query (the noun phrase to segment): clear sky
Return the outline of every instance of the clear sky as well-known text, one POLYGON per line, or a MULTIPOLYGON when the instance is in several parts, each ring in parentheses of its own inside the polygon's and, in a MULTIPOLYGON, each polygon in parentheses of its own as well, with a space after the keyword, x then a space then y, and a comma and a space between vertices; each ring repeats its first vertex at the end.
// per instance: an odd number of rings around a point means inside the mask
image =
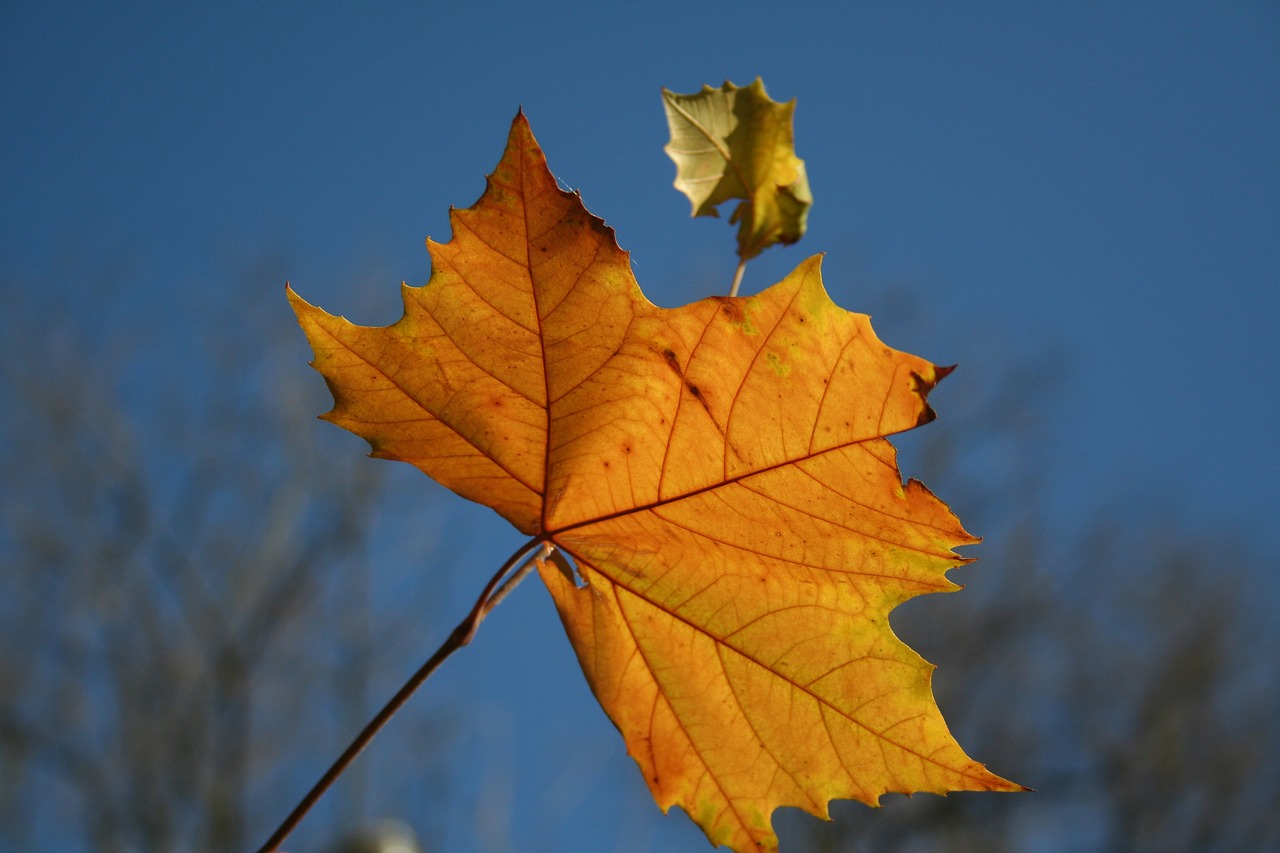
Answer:
MULTIPOLYGON (((398 317, 398 282, 424 283, 430 269, 422 238, 448 239, 447 208, 472 204, 499 157, 511 117, 523 106, 557 176, 615 228, 650 299, 666 306, 726 290, 734 265, 732 231, 724 222, 688 219, 688 202, 673 189, 659 87, 683 91, 761 76, 775 99, 798 98, 797 143, 816 195, 808 235, 795 247, 772 250, 748 269, 745 290, 761 289, 810 253, 825 252, 828 289, 843 306, 858 310, 860 281, 900 280, 944 322, 927 340, 903 328, 885 340, 938 362, 982 372, 986 339, 1008 341, 1004 355, 1057 349, 1066 372, 1044 465, 1053 478, 1054 504, 1068 523, 1114 507, 1116 498, 1167 500, 1206 524, 1229 525, 1276 548, 1279 395, 1268 371, 1279 363, 1280 253, 1280 5, 1273 3, 808 3, 784 13, 779 3, 429 3, 83 4, 48 1, 0 6, 0 257, 6 288, 26 273, 48 272, 69 249, 89 259, 127 253, 142 260, 110 322, 145 329, 159 354, 180 359, 190 302, 181 289, 227 255, 284 249, 297 262, 289 277, 307 300, 370 325, 398 317), (374 289, 351 273, 372 263, 387 273, 374 289)), ((502 722, 484 749, 509 755, 511 773, 516 821, 528 818, 538 844, 539 772, 555 773, 556 738, 571 732, 608 768, 633 773, 581 681, 542 592, 527 588, 477 647, 467 690, 502 722), (508 695, 524 681, 502 673, 545 668, 549 686, 528 702, 508 695)), ((470 562, 478 579, 519 543, 484 510, 457 514, 479 543, 470 562)), ((64 280, 68 308, 103 297, 64 280)), ((672 818, 674 838, 693 840, 687 820, 672 818)), ((946 424, 946 385, 933 398, 946 424)))

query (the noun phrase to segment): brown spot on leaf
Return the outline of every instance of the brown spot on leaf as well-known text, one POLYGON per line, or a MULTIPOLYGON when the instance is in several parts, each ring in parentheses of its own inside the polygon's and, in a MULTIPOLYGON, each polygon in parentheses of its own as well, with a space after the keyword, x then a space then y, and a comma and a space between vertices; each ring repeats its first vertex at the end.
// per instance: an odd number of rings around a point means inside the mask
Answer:
POLYGON ((663 350, 662 354, 669 368, 675 372, 677 376, 683 377, 683 371, 675 353, 668 348, 663 350))
POLYGON ((719 312, 731 322, 736 323, 741 323, 744 318, 744 314, 742 306, 738 299, 731 297, 714 297, 720 304, 719 312))

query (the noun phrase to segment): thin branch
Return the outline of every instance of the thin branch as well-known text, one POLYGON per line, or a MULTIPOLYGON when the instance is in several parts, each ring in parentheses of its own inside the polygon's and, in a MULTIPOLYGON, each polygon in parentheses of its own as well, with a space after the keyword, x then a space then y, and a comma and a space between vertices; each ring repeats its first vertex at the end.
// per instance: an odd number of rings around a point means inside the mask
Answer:
MULTIPOLYGON (((543 541, 539 550, 535 555, 530 557, 485 601, 484 608, 476 620, 476 628, 482 619, 500 604, 503 599, 532 571, 538 561, 546 560, 552 554, 553 546, 548 542, 543 541)), ((539 540, 532 540, 529 545, 535 544, 539 540)))
POLYGON ((553 547, 539 536, 522 545, 502 566, 486 586, 467 616, 428 660, 400 689, 365 727, 312 788, 257 853, 274 853, 312 808, 392 717, 451 654, 469 643, 487 614, 530 572, 536 562, 548 557, 553 547))
POLYGON ((743 277, 747 260, 746 258, 741 258, 738 264, 729 293, 729 297, 737 297, 743 277))

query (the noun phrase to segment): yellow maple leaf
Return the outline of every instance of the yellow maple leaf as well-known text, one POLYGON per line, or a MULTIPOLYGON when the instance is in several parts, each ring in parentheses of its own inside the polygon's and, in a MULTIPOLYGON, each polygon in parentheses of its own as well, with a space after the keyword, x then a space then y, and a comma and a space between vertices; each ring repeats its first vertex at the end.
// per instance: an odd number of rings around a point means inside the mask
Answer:
POLYGON ((795 155, 793 135, 794 102, 776 103, 766 93, 760 78, 743 88, 726 81, 718 90, 706 85, 699 93, 684 95, 662 89, 671 138, 665 149, 677 166, 675 186, 691 199, 694 216, 718 216, 717 205, 731 199, 742 199, 729 220, 739 225, 738 253, 744 260, 754 257, 774 243, 793 244, 803 235, 812 198, 803 161, 795 155))
POLYGON ((932 419, 925 397, 946 370, 880 343, 865 316, 839 309, 825 294, 816 257, 755 297, 711 298, 672 310, 646 301, 611 230, 557 185, 523 115, 516 116, 504 156, 475 207, 450 212, 454 235, 448 244, 428 243, 434 267, 428 285, 403 288, 405 316, 387 328, 359 327, 290 296, 336 402, 325 418, 367 439, 375 456, 410 462, 457 493, 495 509, 521 531, 569 556, 538 564, 593 691, 622 734, 660 807, 683 807, 713 842, 738 850, 777 850, 770 815, 778 806, 796 806, 825 818, 829 799, 854 798, 873 805, 885 791, 1020 790, 967 757, 950 735, 931 695, 931 666, 898 640, 889 627, 889 610, 913 595, 955 589, 944 572, 964 562, 951 549, 974 542, 943 503, 917 482, 902 483, 888 436, 932 419))

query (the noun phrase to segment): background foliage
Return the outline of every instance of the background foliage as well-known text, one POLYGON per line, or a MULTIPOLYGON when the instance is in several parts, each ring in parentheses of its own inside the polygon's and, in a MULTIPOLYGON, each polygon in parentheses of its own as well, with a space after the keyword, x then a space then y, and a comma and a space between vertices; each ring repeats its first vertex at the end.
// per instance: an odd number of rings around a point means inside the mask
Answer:
MULTIPOLYGON (((26 486, 1 502, 5 552, 0 755, 4 769, 4 833, 18 850, 56 839, 69 850, 244 849, 392 686, 450 623, 439 594, 454 546, 397 534, 396 515, 440 498, 414 479, 389 483, 380 464, 324 447, 333 436, 310 421, 324 390, 301 387, 268 334, 248 325, 237 344, 209 311, 210 353, 193 394, 190 366, 156 368, 115 335, 95 350, 85 316, 31 336, 32 299, 3 331, 41 356, 11 366, 2 374, 6 399, 3 479, 26 486)), ((995 768, 1025 777, 1039 792, 1023 796, 889 797, 882 813, 837 804, 833 825, 779 812, 780 837, 808 849, 1054 849, 1083 841, 1097 850, 1186 850, 1259 848, 1280 838, 1273 803, 1280 695, 1265 644, 1273 628, 1259 602, 1241 594, 1250 573, 1276 564, 1230 532, 1189 529, 1184 518, 1115 501, 1064 540, 1046 511, 1048 486, 1039 465, 1061 354, 1006 355, 1001 375, 951 377, 961 387, 945 425, 904 440, 904 465, 959 497, 953 503, 989 540, 960 597, 904 604, 894 622, 905 640, 942 665, 934 680, 940 704, 966 748, 995 768)), ((471 833, 476 850, 524 849, 521 825, 499 836, 507 794, 493 767, 477 791, 456 779, 495 715, 447 684, 470 664, 470 650, 424 696, 336 790, 300 838, 331 840, 377 816, 402 816, 434 850, 453 832, 471 833), (465 825, 469 799, 486 819, 465 825)), ((586 755, 580 745, 566 750, 566 767, 548 768, 560 800, 542 819, 573 833, 573 798, 606 778, 643 806, 644 789, 629 761, 586 755)), ((617 850, 648 850, 670 822, 635 807, 609 830, 617 850)), ((888 287, 876 298, 882 325, 928 327, 934 320, 908 295, 888 287)), ((224 281, 233 294, 279 268, 264 262, 224 281)))

